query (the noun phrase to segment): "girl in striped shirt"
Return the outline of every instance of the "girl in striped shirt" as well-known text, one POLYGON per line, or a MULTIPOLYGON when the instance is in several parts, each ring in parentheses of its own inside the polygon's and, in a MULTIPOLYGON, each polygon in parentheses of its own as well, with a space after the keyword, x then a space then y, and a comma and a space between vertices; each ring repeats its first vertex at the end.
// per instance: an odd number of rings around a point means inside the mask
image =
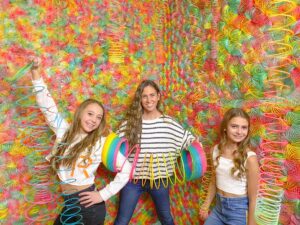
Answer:
POLYGON ((126 113, 125 118, 119 129, 119 136, 124 137, 128 140, 130 147, 138 146, 140 150, 137 158, 134 154, 129 155, 129 161, 135 164, 135 168, 132 181, 128 183, 120 192, 120 197, 118 213, 114 224, 119 225, 128 224, 132 216, 140 195, 144 192, 148 192, 152 198, 154 202, 157 214, 161 223, 165 225, 173 225, 174 223, 170 210, 169 191, 169 180, 173 179, 176 162, 181 150, 187 147, 195 138, 190 132, 186 130, 177 122, 169 116, 163 114, 159 107, 161 98, 160 91, 156 83, 150 80, 144 80, 138 87, 135 93, 133 100, 126 113))

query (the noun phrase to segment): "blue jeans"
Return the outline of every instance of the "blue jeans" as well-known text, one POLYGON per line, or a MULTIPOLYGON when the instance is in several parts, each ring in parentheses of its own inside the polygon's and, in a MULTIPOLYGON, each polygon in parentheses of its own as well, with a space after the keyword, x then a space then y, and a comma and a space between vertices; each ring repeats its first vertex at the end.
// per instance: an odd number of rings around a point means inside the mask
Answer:
POLYGON ((95 189, 95 185, 90 186, 90 187, 78 192, 71 194, 62 194, 62 195, 64 199, 64 207, 61 212, 59 216, 55 219, 54 225, 60 225, 64 224, 65 225, 70 224, 75 225, 103 225, 104 223, 106 212, 105 202, 98 203, 86 208, 82 205, 79 202, 79 198, 80 198, 78 194, 87 191, 94 191, 95 189))
POLYGON ((217 193, 216 196, 216 205, 213 209, 208 218, 205 222, 204 225, 246 225, 247 223, 248 200, 248 197, 232 197, 230 198, 224 197, 217 193))
POLYGON ((152 198, 154 202, 157 214, 161 223, 164 225, 174 225, 174 223, 170 210, 169 187, 164 187, 161 181, 157 189, 154 184, 151 189, 149 179, 143 186, 141 179, 137 183, 133 182, 128 182, 125 187, 121 190, 120 195, 119 207, 116 219, 114 225, 128 225, 132 216, 140 196, 144 192, 148 192, 152 198))

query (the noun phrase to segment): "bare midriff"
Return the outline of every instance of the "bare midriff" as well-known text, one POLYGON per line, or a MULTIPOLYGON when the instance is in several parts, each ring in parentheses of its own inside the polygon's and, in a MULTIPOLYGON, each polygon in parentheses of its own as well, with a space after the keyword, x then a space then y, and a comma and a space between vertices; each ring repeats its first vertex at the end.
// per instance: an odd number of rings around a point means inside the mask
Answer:
POLYGON ((78 186, 69 184, 61 184, 61 188, 63 193, 66 194, 70 194, 78 192, 83 190, 93 185, 91 184, 78 186))
POLYGON ((217 188, 217 194, 218 192, 221 196, 226 197, 230 197, 228 198, 233 197, 247 197, 247 195, 246 194, 242 195, 239 195, 226 192, 217 188))

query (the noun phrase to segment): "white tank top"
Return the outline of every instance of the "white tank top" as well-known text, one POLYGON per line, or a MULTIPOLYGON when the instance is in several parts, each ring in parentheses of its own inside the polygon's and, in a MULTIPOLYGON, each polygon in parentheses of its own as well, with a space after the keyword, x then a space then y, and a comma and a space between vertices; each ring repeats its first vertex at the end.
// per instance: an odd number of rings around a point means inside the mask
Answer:
MULTIPOLYGON (((242 178, 234 177, 231 174, 231 170, 234 166, 233 160, 220 156, 219 159, 219 164, 216 169, 216 187, 221 190, 229 193, 239 195, 243 195, 247 194, 247 180, 245 176, 241 177, 242 178)), ((216 167, 217 164, 216 158, 219 154, 219 150, 217 146, 215 146, 213 152, 213 162, 216 167)), ((255 156, 256 154, 255 152, 251 151, 250 150, 247 154, 247 158, 245 162, 245 165, 247 160, 250 156, 255 156)))

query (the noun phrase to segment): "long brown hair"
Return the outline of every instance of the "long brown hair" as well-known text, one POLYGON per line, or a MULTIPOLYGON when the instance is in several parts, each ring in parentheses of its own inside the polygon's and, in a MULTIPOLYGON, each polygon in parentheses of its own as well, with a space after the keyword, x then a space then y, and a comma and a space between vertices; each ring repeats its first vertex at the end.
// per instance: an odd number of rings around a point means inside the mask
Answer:
MULTIPOLYGON (((144 80, 138 86, 131 103, 127 110, 125 114, 125 117, 126 125, 122 131, 127 139, 129 143, 129 146, 132 147, 137 144, 140 144, 140 139, 142 128, 142 122, 143 108, 141 102, 142 98, 142 94, 144 90, 147 86, 151 86, 152 87, 156 90, 157 94, 160 94, 160 90, 158 86, 154 81, 150 80, 144 80)), ((156 105, 157 110, 161 112, 160 107, 160 101, 162 100, 159 100, 157 106, 156 105)))
POLYGON ((67 166, 71 166, 79 157, 82 152, 87 148, 88 150, 87 155, 83 156, 87 158, 90 157, 93 148, 97 140, 99 140, 101 136, 105 133, 106 125, 105 114, 105 110, 102 104, 98 101, 94 99, 87 99, 79 105, 75 112, 73 120, 69 128, 65 133, 60 143, 58 143, 56 151, 54 155, 50 161, 52 168, 54 172, 58 169, 60 165, 67 166), (103 111, 103 115, 100 124, 96 129, 92 131, 82 140, 73 146, 69 150, 68 148, 74 139, 76 135, 80 132, 81 126, 81 119, 82 113, 86 107, 91 104, 96 104, 100 106, 103 111), (67 150, 68 154, 66 155, 67 150))
POLYGON ((242 109, 238 108, 232 108, 226 112, 221 123, 220 130, 220 142, 218 146, 219 152, 219 154, 216 159, 217 159, 217 166, 219 163, 219 159, 226 144, 228 140, 227 139, 227 135, 226 131, 228 124, 230 120, 236 117, 240 117, 246 119, 248 123, 248 133, 245 139, 239 143, 238 144, 238 149, 233 152, 233 156, 234 156, 233 160, 234 166, 231 171, 231 175, 240 178, 244 176, 246 171, 245 166, 245 161, 247 157, 247 149, 249 149, 250 145, 250 118, 248 114, 242 109))

